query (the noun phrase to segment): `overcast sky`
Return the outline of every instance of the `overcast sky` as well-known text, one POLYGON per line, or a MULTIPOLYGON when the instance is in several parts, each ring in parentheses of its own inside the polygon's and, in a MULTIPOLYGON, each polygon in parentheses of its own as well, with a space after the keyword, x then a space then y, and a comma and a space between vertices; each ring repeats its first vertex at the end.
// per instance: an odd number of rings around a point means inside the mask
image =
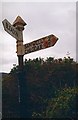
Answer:
MULTIPOLYGON (((24 58, 31 59, 39 57, 45 58, 49 57, 60 58, 64 58, 68 52, 70 53, 70 57, 74 57, 72 58, 76 59, 76 2, 46 2, 29 2, 31 3, 25 2, 3 2, 2 5, 2 18, 0 18, 1 21, 5 19, 5 18, 12 24, 15 19, 18 15, 22 17, 23 19, 27 24, 23 32, 23 36, 24 44, 48 35, 53 34, 60 39, 58 41, 55 45, 55 46, 42 50, 25 55, 24 58)), ((3 26, 1 23, 0 33, 2 36, 0 42, 0 55, 1 53, 0 59, 3 61, 0 61, 0 71, 6 72, 10 72, 10 71, 13 66, 13 64, 18 64, 16 50, 16 42, 15 38, 14 38, 6 32, 4 31, 3 26), (2 34, 1 32, 2 30, 2 34)), ((0 11, 1 13, 1 9, 0 11)))

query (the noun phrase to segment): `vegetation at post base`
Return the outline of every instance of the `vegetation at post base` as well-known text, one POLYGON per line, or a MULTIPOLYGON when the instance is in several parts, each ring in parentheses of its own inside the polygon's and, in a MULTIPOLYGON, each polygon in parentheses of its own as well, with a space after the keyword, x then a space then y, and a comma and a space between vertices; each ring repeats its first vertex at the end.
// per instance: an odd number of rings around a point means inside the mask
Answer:
MULTIPOLYGON (((77 108, 78 87, 77 85, 78 73, 78 63, 73 60, 73 58, 67 57, 69 58, 64 57, 63 59, 59 58, 60 59, 55 59, 52 57, 50 57, 45 60, 42 58, 38 58, 31 60, 32 59, 27 60, 27 58, 24 62, 24 67, 23 65, 22 75, 24 76, 25 82, 25 86, 24 91, 26 91, 26 95, 24 103, 25 103, 27 107, 26 111, 27 109, 28 116, 26 117, 33 118, 77 118, 78 115, 76 114, 78 113, 77 108)), ((15 66, 7 76, 3 78, 2 87, 2 101, 3 101, 2 105, 3 109, 2 108, 3 118, 19 118, 21 113, 20 114, 19 103, 19 85, 18 87, 19 70, 18 66, 15 66)))

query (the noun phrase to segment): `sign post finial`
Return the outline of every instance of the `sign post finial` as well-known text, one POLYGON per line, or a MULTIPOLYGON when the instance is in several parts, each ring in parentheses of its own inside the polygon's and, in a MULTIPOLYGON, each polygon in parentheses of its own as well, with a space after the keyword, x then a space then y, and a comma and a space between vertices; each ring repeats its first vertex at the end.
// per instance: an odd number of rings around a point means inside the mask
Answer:
POLYGON ((24 21, 20 16, 17 16, 17 17, 13 23, 13 26, 17 28, 19 30, 24 30, 24 26, 27 25, 24 21))

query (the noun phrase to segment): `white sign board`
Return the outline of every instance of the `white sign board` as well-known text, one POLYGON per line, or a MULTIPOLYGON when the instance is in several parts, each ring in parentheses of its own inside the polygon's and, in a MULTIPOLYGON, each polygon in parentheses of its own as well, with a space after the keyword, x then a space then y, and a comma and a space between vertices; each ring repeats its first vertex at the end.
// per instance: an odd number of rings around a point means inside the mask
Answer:
POLYGON ((51 34, 53 35, 51 35, 41 38, 38 40, 28 43, 24 45, 25 53, 26 54, 36 51, 47 48, 53 46, 54 46, 58 39, 55 35, 51 34))
POLYGON ((7 19, 6 19, 2 21, 4 28, 5 31, 9 33, 9 34, 15 38, 20 41, 23 39, 22 34, 22 32, 18 30, 12 25, 9 23, 7 19))

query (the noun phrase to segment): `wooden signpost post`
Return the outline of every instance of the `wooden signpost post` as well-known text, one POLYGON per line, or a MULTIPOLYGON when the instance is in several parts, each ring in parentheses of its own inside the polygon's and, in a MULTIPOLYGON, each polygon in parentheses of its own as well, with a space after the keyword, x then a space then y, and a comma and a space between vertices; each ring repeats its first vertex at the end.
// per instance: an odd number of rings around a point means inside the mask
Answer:
POLYGON ((42 49, 46 49, 46 48, 54 46, 58 39, 55 35, 52 34, 48 36, 41 38, 32 42, 28 43, 24 45, 23 44, 23 33, 24 27, 26 24, 23 19, 22 19, 19 15, 13 23, 13 25, 9 24, 11 23, 7 21, 9 20, 6 19, 2 21, 4 28, 5 31, 7 32, 16 39, 17 53, 18 58, 19 72, 18 76, 20 89, 20 110, 21 114, 20 112, 21 116, 19 117, 23 118, 27 117, 27 111, 25 111, 26 109, 25 110, 23 109, 27 107, 23 105, 25 104, 24 100, 25 101, 24 99, 27 97, 25 93, 26 92, 25 89, 26 85, 25 84, 25 79, 23 73, 23 68, 22 70, 23 66, 23 56, 26 54, 37 51, 42 49))

